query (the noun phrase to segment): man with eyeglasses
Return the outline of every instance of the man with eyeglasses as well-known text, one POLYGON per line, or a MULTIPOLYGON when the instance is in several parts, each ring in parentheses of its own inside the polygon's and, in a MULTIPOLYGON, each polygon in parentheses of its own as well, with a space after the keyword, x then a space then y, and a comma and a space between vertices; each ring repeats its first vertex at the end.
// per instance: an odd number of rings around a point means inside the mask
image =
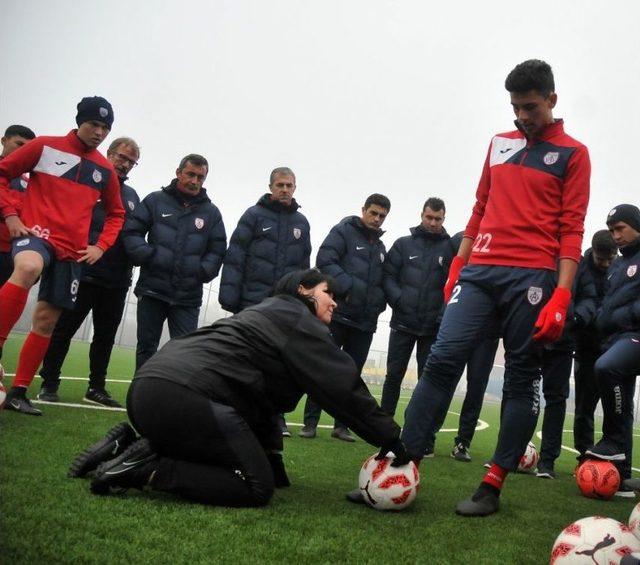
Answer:
MULTIPOLYGON (((126 298, 132 279, 133 266, 126 254, 121 233, 114 244, 95 264, 85 266, 79 284, 75 309, 65 310, 56 324, 40 373, 43 380, 38 399, 49 402, 59 402, 58 390, 60 383, 61 368, 69 349, 71 340, 91 310, 94 332, 89 354, 90 366, 89 385, 84 400, 91 403, 111 407, 121 407, 120 403, 113 399, 105 388, 107 370, 118 327, 123 314, 126 298)), ((122 204, 125 210, 125 218, 129 218, 140 202, 137 192, 125 182, 130 172, 138 163, 140 149, 136 141, 127 137, 119 137, 112 142, 107 152, 107 158, 113 166, 119 179, 122 204)), ((105 209, 102 201, 98 201, 93 210, 89 239, 92 244, 98 239, 105 221, 105 209)))

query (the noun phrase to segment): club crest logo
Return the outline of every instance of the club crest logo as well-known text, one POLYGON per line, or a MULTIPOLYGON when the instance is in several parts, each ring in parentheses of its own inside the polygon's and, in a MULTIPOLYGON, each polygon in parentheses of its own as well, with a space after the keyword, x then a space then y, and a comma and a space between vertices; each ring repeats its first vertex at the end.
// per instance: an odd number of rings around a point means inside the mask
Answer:
POLYGON ((637 265, 632 265, 628 267, 627 272, 627 276, 629 277, 634 277, 637 271, 637 265))
POLYGON ((559 157, 559 152, 548 152, 544 155, 543 160, 544 164, 549 166, 554 164, 558 161, 559 157))
POLYGON ((102 118, 107 117, 109 113, 107 108, 101 107, 99 109, 99 113, 102 118))
POLYGON ((92 178, 95 183, 100 183, 102 180, 102 173, 97 169, 96 169, 93 171, 92 178))
POLYGON ((195 218, 195 225, 196 229, 200 230, 201 229, 204 227, 204 219, 200 218, 195 218))
POLYGON ((528 288, 527 299, 531 305, 537 305, 541 301, 543 293, 541 287, 532 287, 528 288))
POLYGON ((129 200, 130 201, 127 201, 128 206, 131 211, 133 211, 135 209, 135 205, 134 202, 129 200))
POLYGON ((293 228, 293 235, 295 239, 300 239, 302 233, 300 228, 293 228))
POLYGON ((383 262, 384 262, 385 258, 384 252, 383 254, 381 251, 380 256, 380 261, 383 262))

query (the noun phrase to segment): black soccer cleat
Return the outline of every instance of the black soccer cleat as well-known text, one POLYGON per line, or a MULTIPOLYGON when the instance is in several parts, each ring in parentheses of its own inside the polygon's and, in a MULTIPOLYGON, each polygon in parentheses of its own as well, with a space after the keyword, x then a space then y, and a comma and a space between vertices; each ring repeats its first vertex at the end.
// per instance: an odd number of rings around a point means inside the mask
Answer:
POLYGON ((13 387, 8 392, 5 400, 4 409, 6 410, 10 410, 29 415, 36 416, 42 416, 42 411, 34 407, 31 402, 26 396, 26 389, 19 387, 13 387))
POLYGON ((91 490, 94 494, 103 495, 108 494, 112 488, 121 489, 135 488, 140 489, 147 485, 155 469, 153 461, 158 457, 147 439, 141 438, 132 444, 119 456, 101 464, 97 469, 94 478, 91 483, 91 490))
POLYGON ((467 446, 462 443, 458 443, 454 448, 451 453, 451 457, 458 461, 465 462, 471 462, 471 457, 468 450, 467 446))
POLYGON ((102 463, 118 456, 130 445, 136 440, 136 434, 132 427, 126 422, 122 422, 109 430, 104 438, 89 447, 76 457, 69 468, 68 476, 72 478, 79 478, 94 470, 102 463))
POLYGON ((471 497, 459 503, 456 508, 456 514, 466 517, 484 517, 496 513, 499 509, 499 496, 487 489, 480 487, 471 497))

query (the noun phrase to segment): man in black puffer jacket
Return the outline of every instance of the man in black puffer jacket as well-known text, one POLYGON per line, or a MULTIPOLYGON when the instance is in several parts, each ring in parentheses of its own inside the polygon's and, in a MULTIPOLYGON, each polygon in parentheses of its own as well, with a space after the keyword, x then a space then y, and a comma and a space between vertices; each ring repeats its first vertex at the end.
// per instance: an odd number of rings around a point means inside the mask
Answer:
POLYGON ((454 252, 449 235, 443 227, 446 209, 442 199, 431 197, 424 203, 420 225, 410 229, 411 235, 399 238, 392 246, 385 261, 383 284, 387 301, 393 310, 388 350, 387 371, 382 394, 381 407, 390 414, 395 414, 401 387, 413 348, 417 344, 416 359, 420 376, 432 344, 436 337, 444 301, 443 289, 454 252))
MULTIPOLYGON (((224 310, 237 313, 250 306, 257 304, 270 295, 275 283, 288 273, 309 268, 311 248, 309 223, 304 215, 298 211, 300 207, 293 197, 296 187, 296 176, 289 167, 278 167, 271 172, 269 184, 270 193, 264 194, 256 204, 245 211, 232 235, 225 258, 221 278, 219 301, 224 310)), ((283 415, 279 423, 283 437, 291 437, 283 415)))
MULTIPOLYGON (((92 312, 94 333, 89 352, 90 367, 89 384, 84 400, 96 404, 112 407, 120 407, 119 403, 110 396, 105 387, 107 370, 118 327, 124 311, 126 297, 132 280, 132 264, 126 254, 121 233, 112 247, 93 265, 84 264, 74 310, 64 310, 55 327, 40 373, 43 380, 38 399, 50 402, 58 402, 61 368, 69 349, 71 340, 90 312, 92 312)), ((107 158, 112 163, 119 178, 122 204, 125 211, 125 218, 129 219, 140 202, 137 192, 125 183, 127 176, 140 157, 139 145, 132 138, 122 137, 114 140, 107 151, 107 158)), ((94 206, 88 241, 93 244, 97 241, 102 231, 106 214, 102 200, 94 206)))
POLYGON ((136 371, 157 351, 164 322, 168 321, 170 337, 174 338, 194 331, 197 327, 200 306, 202 302, 203 285, 216 277, 220 269, 226 248, 226 234, 220 211, 210 200, 203 185, 209 170, 207 159, 199 155, 191 154, 183 158, 170 185, 147 196, 124 227, 124 242, 128 255, 136 265, 141 265, 141 273, 134 292, 138 297, 136 371))
POLYGON ((225 258, 221 278, 219 301, 222 307, 229 312, 237 313, 249 306, 257 304, 270 295, 274 285, 281 277, 290 272, 309 268, 311 249, 309 224, 305 216, 298 211, 300 206, 293 197, 296 187, 295 173, 287 167, 278 167, 271 172, 269 186, 270 193, 264 194, 256 204, 245 211, 231 237, 225 258))
MULTIPOLYGON (((604 342, 604 353, 596 360, 595 371, 600 388, 603 411, 602 439, 592 447, 586 450, 586 455, 616 462, 623 481, 630 478, 631 468, 634 398, 636 375, 640 373, 640 210, 634 205, 622 204, 612 209, 607 218, 607 225, 622 255, 610 268, 607 286, 601 309, 599 310, 596 323, 604 342)), ((632 490, 622 483, 621 494, 633 495, 632 490)))
MULTIPOLYGON (((331 276, 335 279, 337 293, 340 297, 330 327, 333 338, 337 345, 352 357, 360 374, 365 364, 379 315, 385 309, 386 305, 382 281, 386 249, 380 238, 384 232, 380 229, 390 209, 390 201, 385 195, 373 194, 366 199, 361 216, 349 216, 333 227, 321 246, 316 259, 316 265, 322 272, 331 276)), ((299 435, 306 438, 314 438, 322 409, 309 397, 305 405, 304 426, 299 435)), ((331 437, 350 442, 355 441, 346 425, 336 420, 331 437)))

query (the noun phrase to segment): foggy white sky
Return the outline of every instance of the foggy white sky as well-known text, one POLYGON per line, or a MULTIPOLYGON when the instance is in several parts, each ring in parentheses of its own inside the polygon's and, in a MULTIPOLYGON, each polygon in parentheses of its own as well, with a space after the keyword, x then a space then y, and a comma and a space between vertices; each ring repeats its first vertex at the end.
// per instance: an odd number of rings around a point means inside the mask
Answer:
POLYGON ((638 203, 638 124, 637 99, 640 83, 640 2, 555 1, 524 4, 501 1, 434 3, 419 1, 282 0, 278 1, 55 1, 3 0, 0 12, 0 129, 11 123, 26 123, 39 134, 59 135, 74 127, 75 106, 83 95, 103 95, 113 103, 116 118, 110 138, 132 135, 142 146, 141 163, 129 180, 142 196, 170 182, 180 157, 192 151, 207 156, 212 168, 205 187, 221 210, 229 235, 242 212, 266 190, 269 171, 276 166, 289 165, 299 176, 296 196, 311 224, 314 253, 332 225, 360 208, 367 195, 378 191, 389 196, 393 206, 385 226, 387 248, 417 222, 422 204, 428 195, 444 197, 448 210, 445 226, 453 234, 466 224, 488 143, 494 133, 513 129, 513 118, 503 80, 511 68, 526 58, 545 58, 554 68, 559 102, 554 116, 564 118, 567 132, 589 146, 592 163, 592 193, 585 238, 602 227, 608 209, 621 202, 638 203))

